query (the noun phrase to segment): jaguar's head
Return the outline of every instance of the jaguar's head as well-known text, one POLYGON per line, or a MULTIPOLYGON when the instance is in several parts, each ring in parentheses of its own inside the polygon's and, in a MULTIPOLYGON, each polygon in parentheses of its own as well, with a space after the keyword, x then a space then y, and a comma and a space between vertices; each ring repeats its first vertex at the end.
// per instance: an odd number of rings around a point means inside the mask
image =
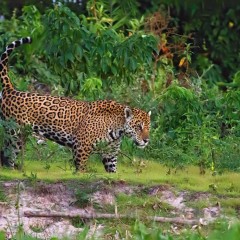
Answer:
POLYGON ((130 137, 131 137, 135 144, 140 148, 144 148, 149 142, 150 121, 151 110, 147 114, 147 112, 135 108, 131 110, 128 106, 124 110, 125 118, 126 122, 125 123, 125 134, 130 137))

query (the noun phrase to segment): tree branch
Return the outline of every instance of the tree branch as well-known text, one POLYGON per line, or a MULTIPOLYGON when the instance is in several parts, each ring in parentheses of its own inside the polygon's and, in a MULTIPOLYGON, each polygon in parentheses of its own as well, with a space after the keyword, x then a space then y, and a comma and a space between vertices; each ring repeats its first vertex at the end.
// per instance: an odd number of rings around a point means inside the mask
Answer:
MULTIPOLYGON (((118 214, 98 213, 67 213, 59 212, 29 211, 25 211, 24 214, 25 217, 37 217, 62 218, 73 218, 77 217, 87 219, 124 219, 122 218, 129 219, 137 219, 137 216, 132 215, 118 214)), ((181 224, 188 225, 197 225, 201 222, 197 219, 193 219, 191 220, 178 217, 175 217, 171 218, 167 217, 147 216, 149 217, 145 217, 145 219, 158 222, 171 223, 181 224)))

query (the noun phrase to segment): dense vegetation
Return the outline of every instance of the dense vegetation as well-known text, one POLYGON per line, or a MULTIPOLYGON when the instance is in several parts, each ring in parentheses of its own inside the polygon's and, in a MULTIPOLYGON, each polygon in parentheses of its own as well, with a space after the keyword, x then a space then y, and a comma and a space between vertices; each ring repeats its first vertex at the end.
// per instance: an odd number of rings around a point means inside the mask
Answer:
POLYGON ((34 6, 24 6, 20 16, 14 12, 10 18, 0 22, 1 37, 0 42, 1 50, 10 41, 23 36, 32 36, 33 44, 15 52, 11 61, 12 68, 11 76, 17 89, 26 90, 40 84, 47 85, 52 94, 73 96, 78 99, 92 100, 109 98, 148 110, 153 111, 152 124, 151 143, 144 153, 132 148, 129 144, 125 144, 131 154, 155 159, 171 167, 182 167, 188 164, 200 165, 202 174, 205 168, 219 171, 225 169, 238 171, 240 166, 239 152, 240 120, 240 92, 239 88, 240 74, 237 64, 238 53, 230 55, 227 49, 232 46, 232 41, 236 42, 236 31, 231 31, 238 17, 238 8, 228 10, 224 20, 226 24, 224 30, 222 26, 223 22, 219 17, 211 26, 215 29, 208 30, 204 39, 209 43, 194 44, 192 35, 195 30, 201 31, 206 23, 199 16, 199 21, 203 21, 202 25, 196 23, 196 17, 191 25, 189 21, 183 26, 177 18, 173 18, 163 5, 156 10, 157 4, 148 9, 148 13, 139 18, 140 11, 131 0, 125 9, 116 3, 112 5, 107 1, 88 1, 86 7, 87 14, 79 14, 60 4, 40 11, 34 6), (222 66, 214 64, 215 55, 223 54, 226 49, 225 56, 217 56, 223 60, 222 66), (224 74, 219 70, 221 66, 229 69, 228 78, 224 78, 224 74), (129 11, 129 15, 124 14, 129 11))

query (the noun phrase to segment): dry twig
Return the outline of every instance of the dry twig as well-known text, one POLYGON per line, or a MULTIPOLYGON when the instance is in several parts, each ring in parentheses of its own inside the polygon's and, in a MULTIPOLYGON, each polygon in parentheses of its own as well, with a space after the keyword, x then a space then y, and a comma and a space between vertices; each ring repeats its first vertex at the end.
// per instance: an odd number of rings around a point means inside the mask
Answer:
MULTIPOLYGON (((38 211, 25 211, 24 214, 25 217, 36 217, 63 218, 73 218, 77 217, 87 219, 124 219, 122 218, 129 219, 137 219, 137 216, 132 215, 118 214, 98 213, 69 213, 38 211)), ((187 225, 197 225, 200 223, 198 219, 192 219, 192 220, 181 218, 183 217, 175 217, 171 218, 167 217, 147 216, 149 217, 145 217, 145 219, 152 221, 168 223, 182 224, 187 225)))

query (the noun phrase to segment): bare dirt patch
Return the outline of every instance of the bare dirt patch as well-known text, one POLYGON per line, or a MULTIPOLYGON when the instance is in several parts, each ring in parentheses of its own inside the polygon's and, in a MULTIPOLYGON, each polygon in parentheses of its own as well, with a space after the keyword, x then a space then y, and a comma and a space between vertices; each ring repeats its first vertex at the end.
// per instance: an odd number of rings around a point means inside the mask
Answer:
MULTIPOLYGON (((123 193, 130 196, 139 192, 144 191, 149 197, 156 196, 163 202, 170 205, 173 209, 172 213, 174 216, 189 219, 196 218, 214 219, 220 216, 220 206, 215 206, 202 209, 200 212, 188 207, 186 203, 187 200, 206 198, 206 193, 198 194, 185 191, 178 191, 172 187, 167 185, 162 185, 147 187, 140 185, 130 185, 124 181, 117 181, 107 184, 103 181, 97 181, 90 183, 60 182, 54 183, 38 182, 31 184, 26 181, 21 182, 17 181, 6 181, 1 183, 7 198, 6 202, 0 202, 0 229, 6 232, 9 239, 15 234, 21 225, 24 232, 29 235, 43 239, 49 239, 54 236, 60 238, 67 237, 73 240, 84 229, 81 227, 76 227, 70 219, 62 218, 50 218, 46 217, 38 218, 29 218, 24 216, 24 211, 36 211, 36 210, 48 212, 77 213, 87 213, 91 214, 95 213, 94 202, 104 209, 105 205, 117 206, 116 196, 123 193), (87 189, 89 198, 87 204, 76 204, 77 200, 76 193, 84 195, 87 189)), ((90 234, 102 235, 103 231, 103 226, 99 224, 97 227, 91 220, 88 224, 90 228, 90 234)))
POLYGON ((67 236, 75 236, 83 230, 73 226, 70 220, 64 219, 38 218, 28 218, 24 216, 24 211, 33 210, 72 212, 91 211, 91 209, 81 209, 71 204, 76 201, 74 191, 66 186, 64 183, 56 183, 52 184, 42 183, 38 183, 34 186, 27 185, 27 183, 19 182, 5 182, 3 184, 8 200, 7 205, 1 207, 0 218, 0 229, 2 229, 6 232, 8 237, 10 238, 12 234, 16 233, 18 227, 22 225, 23 229, 25 233, 42 239, 48 239, 53 236, 60 238, 67 236))

